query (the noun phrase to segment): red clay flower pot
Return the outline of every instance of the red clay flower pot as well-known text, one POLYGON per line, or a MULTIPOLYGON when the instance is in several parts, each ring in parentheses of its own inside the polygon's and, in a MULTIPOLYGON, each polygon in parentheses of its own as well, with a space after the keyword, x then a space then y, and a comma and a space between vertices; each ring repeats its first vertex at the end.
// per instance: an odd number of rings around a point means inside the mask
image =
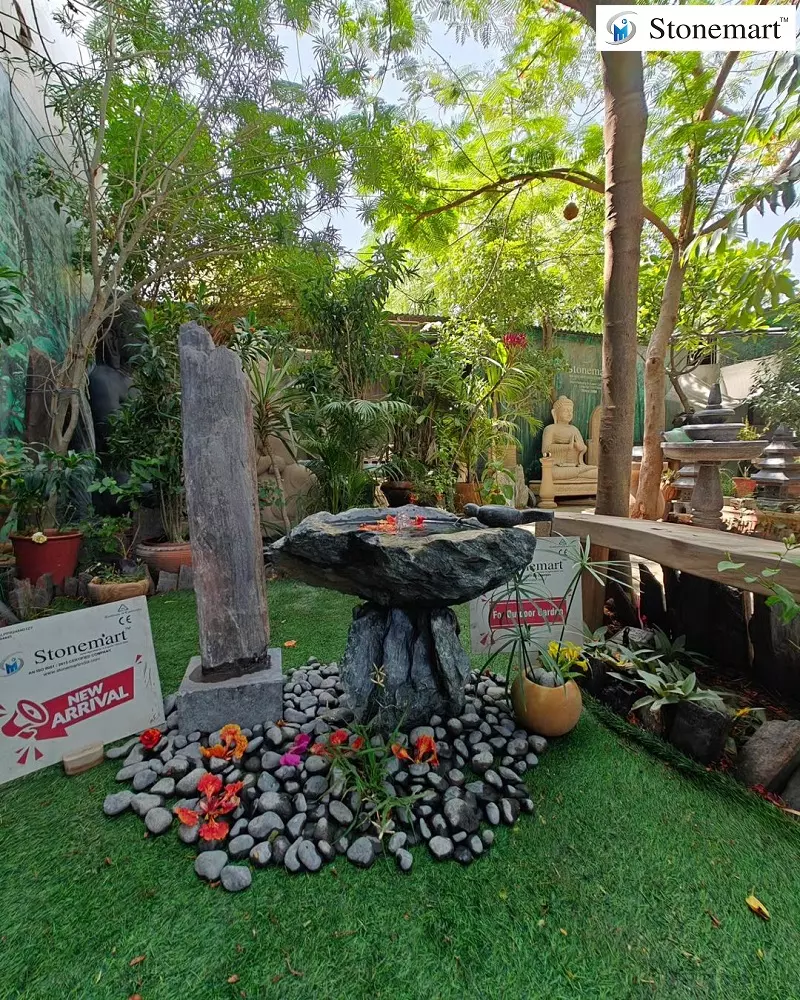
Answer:
POLYGON ((10 539, 13 546, 18 576, 35 584, 39 577, 47 573, 51 575, 55 586, 63 588, 65 578, 74 575, 78 560, 79 550, 83 536, 81 531, 59 532, 53 529, 46 529, 47 542, 41 543, 32 542, 30 535, 11 534, 10 539))
POLYGON ((161 542, 156 539, 148 539, 136 546, 135 555, 146 564, 151 571, 156 572, 166 571, 173 573, 178 573, 182 565, 191 565, 192 561, 190 542, 175 543, 167 542, 161 542))

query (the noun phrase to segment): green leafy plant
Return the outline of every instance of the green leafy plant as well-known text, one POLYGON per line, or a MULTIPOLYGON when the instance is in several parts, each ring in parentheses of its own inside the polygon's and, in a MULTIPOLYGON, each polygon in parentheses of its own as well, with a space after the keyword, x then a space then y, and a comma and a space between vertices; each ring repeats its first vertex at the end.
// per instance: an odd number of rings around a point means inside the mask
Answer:
MULTIPOLYGON (((342 782, 345 790, 357 793, 362 803, 371 802, 372 823, 379 838, 394 830, 393 814, 400 809, 409 809, 420 798, 422 793, 399 796, 387 790, 389 756, 383 742, 373 747, 368 729, 355 727, 352 734, 343 729, 336 730, 327 737, 323 737, 311 746, 310 753, 331 760, 331 781, 338 777, 342 782)), ((395 748, 402 749, 398 741, 399 737, 395 731, 389 739, 396 756, 395 748)), ((434 742, 432 749, 433 758, 437 764, 434 742)))
POLYGON ((25 277, 22 272, 5 267, 0 266, 0 343, 8 345, 14 340, 20 313, 28 304, 28 298, 16 282, 25 277))
MULTIPOLYGON (((800 544, 794 535, 790 534, 784 540, 784 550, 779 554, 778 565, 774 567, 764 567, 758 576, 748 575, 742 577, 745 583, 751 584, 757 581, 770 593, 765 602, 768 606, 776 608, 781 620, 785 624, 790 624, 800 613, 800 603, 795 595, 777 580, 784 562, 796 564, 800 551, 800 544)), ((718 572, 734 572, 744 568, 745 563, 733 561, 729 553, 726 559, 717 563, 718 572)))
POLYGON ((660 663, 655 673, 638 667, 634 672, 622 672, 610 671, 609 675, 627 684, 642 685, 649 691, 632 705, 632 711, 646 707, 652 712, 656 712, 666 705, 674 705, 684 701, 703 703, 724 712, 726 707, 720 696, 712 690, 699 688, 695 672, 685 674, 677 664, 660 663))
POLYGON ((123 499, 137 497, 139 502, 146 502, 151 496, 158 504, 167 541, 178 542, 186 538, 186 518, 183 479, 183 459, 180 370, 178 348, 178 328, 182 322, 198 315, 198 309, 178 302, 167 302, 144 312, 144 326, 147 336, 135 360, 132 392, 112 419, 108 444, 111 455, 130 476, 124 486, 107 484, 108 491, 123 499))
POLYGON ((12 506, 12 517, 16 518, 17 531, 24 533, 42 531, 48 528, 63 528, 74 523, 93 477, 96 461, 94 455, 70 451, 64 455, 58 455, 48 450, 39 453, 32 449, 27 449, 22 456, 16 459, 12 470, 5 475, 4 495, 12 506))

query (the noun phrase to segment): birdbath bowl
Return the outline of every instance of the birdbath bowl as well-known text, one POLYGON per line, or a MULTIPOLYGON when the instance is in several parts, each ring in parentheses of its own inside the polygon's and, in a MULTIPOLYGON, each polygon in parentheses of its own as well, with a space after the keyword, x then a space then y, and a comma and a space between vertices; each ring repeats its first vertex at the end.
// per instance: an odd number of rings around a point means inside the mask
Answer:
POLYGON ((728 441, 698 440, 690 442, 662 442, 663 455, 668 459, 680 461, 683 466, 693 463, 699 467, 691 499, 692 525, 720 529, 724 527, 721 514, 724 501, 718 471, 721 463, 731 461, 753 461, 762 453, 768 442, 764 440, 737 440, 728 441))
POLYGON ((348 707, 358 722, 374 722, 382 731, 424 723, 434 714, 446 717, 462 713, 465 702, 464 688, 469 671, 469 659, 460 642, 457 618, 451 609, 497 586, 530 563, 536 544, 534 533, 511 528, 491 528, 435 508, 408 505, 391 510, 370 508, 354 509, 335 515, 325 512, 311 515, 270 548, 277 570, 310 584, 357 595, 367 602, 355 609, 340 672, 348 707))

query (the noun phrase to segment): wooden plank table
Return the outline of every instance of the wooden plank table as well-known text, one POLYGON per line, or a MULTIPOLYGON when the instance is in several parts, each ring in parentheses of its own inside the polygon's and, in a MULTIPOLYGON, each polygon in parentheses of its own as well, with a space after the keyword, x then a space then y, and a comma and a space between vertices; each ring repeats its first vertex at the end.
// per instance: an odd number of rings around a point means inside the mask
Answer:
POLYGON ((770 594, 769 590, 760 582, 745 583, 744 576, 758 577, 765 568, 781 570, 774 580, 796 595, 800 595, 800 549, 789 558, 779 559, 785 550, 781 542, 728 532, 679 524, 632 519, 559 509, 556 513, 552 531, 554 535, 590 537, 592 546, 632 553, 665 566, 760 594, 770 594), (719 562, 727 559, 744 565, 740 570, 720 572, 717 568, 719 562))

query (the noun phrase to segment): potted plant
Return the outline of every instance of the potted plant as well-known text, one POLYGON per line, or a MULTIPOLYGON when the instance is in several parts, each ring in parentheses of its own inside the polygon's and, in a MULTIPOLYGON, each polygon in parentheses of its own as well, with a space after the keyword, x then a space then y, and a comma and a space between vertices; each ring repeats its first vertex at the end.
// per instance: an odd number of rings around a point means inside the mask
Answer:
POLYGON ((66 577, 74 575, 82 538, 82 532, 73 527, 81 498, 87 489, 95 466, 95 456, 70 451, 65 455, 59 455, 45 449, 41 454, 29 448, 16 463, 12 473, 6 477, 5 495, 10 502, 17 529, 10 534, 19 577, 35 582, 44 574, 50 574, 56 587, 62 587, 66 577))
MULTIPOLYGON (((751 473, 754 467, 752 462, 744 460, 738 463, 737 470, 740 474, 731 478, 733 483, 737 497, 744 498, 753 496, 757 486, 756 481, 751 478, 751 473)), ((745 421, 737 436, 739 440, 758 440, 762 435, 762 431, 745 421)))
POLYGON ((91 521, 83 527, 85 547, 90 551, 91 563, 86 572, 94 573, 87 587, 90 601, 94 604, 111 603, 149 594, 152 582, 147 567, 133 557, 136 541, 137 531, 130 516, 106 517, 91 521))
POLYGON ((180 369, 178 347, 178 328, 192 313, 188 307, 180 303, 169 302, 144 313, 144 324, 147 335, 134 364, 133 391, 113 418, 108 449, 128 475, 124 488, 128 496, 136 495, 142 505, 158 505, 163 535, 142 540, 136 548, 136 555, 154 571, 178 572, 181 565, 191 564, 191 550, 187 537, 187 522, 183 481, 183 453, 180 396, 180 369))
POLYGON ((23 443, 17 439, 4 438, 0 440, 0 533, 7 520, 12 508, 12 502, 8 492, 10 481, 26 455, 23 443))
POLYGON ((678 663, 657 661, 652 671, 638 667, 629 671, 610 671, 609 675, 643 693, 630 707, 644 729, 666 738, 672 725, 676 707, 685 702, 701 703, 720 712, 725 713, 725 704, 716 692, 698 687, 696 673, 685 671, 678 663))
POLYGON ((506 677, 513 709, 518 722, 526 729, 547 737, 564 735, 576 726, 582 710, 582 695, 576 679, 588 673, 589 663, 582 646, 566 640, 566 629, 574 599, 584 573, 589 573, 604 586, 613 563, 592 561, 589 554, 590 542, 587 538, 558 607, 563 614, 560 632, 544 649, 535 650, 533 627, 525 622, 524 610, 531 602, 552 599, 536 592, 524 583, 524 571, 517 572, 490 610, 490 621, 497 604, 503 602, 517 609, 510 637, 500 645, 489 661, 503 653, 508 653, 506 677))

